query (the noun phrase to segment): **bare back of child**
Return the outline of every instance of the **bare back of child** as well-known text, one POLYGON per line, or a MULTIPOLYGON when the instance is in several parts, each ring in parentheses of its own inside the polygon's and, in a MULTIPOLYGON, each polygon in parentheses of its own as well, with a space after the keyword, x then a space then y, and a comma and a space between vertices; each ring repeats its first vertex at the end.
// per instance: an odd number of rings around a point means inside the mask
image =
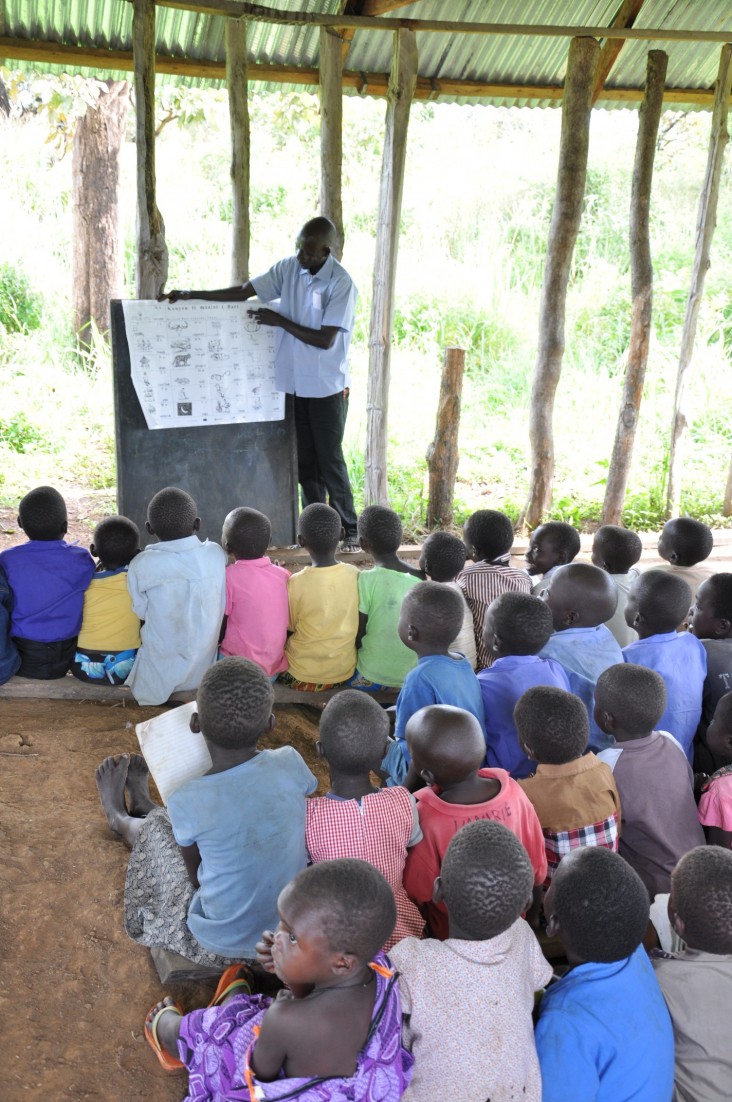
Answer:
POLYGON ((164 1066, 177 1058, 189 1071, 189 1099, 207 1102, 248 1086, 252 1098, 277 1098, 290 1091, 305 1102, 352 1097, 370 1097, 371 1084, 379 1083, 383 1098, 400 1098, 410 1079, 413 1059, 400 1045, 401 1011, 396 978, 378 947, 387 939, 396 917, 392 891, 379 872, 363 861, 344 860, 320 863, 303 871, 281 892, 278 902, 279 924, 274 932, 265 931, 257 947, 259 963, 286 986, 275 1000, 237 994, 221 1005, 184 1016, 168 999, 156 1005, 147 1017, 146 1030, 154 1039, 164 1066))

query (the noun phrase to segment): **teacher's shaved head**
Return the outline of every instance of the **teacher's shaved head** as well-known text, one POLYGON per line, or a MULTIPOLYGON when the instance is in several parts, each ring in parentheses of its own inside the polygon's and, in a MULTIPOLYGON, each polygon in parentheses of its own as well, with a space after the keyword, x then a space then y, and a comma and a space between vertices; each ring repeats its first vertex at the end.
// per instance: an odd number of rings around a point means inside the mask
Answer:
POLYGON ((302 239, 311 239, 316 240, 330 249, 337 241, 337 233, 335 225, 327 218, 323 216, 319 216, 310 220, 304 224, 300 231, 299 237, 302 239))

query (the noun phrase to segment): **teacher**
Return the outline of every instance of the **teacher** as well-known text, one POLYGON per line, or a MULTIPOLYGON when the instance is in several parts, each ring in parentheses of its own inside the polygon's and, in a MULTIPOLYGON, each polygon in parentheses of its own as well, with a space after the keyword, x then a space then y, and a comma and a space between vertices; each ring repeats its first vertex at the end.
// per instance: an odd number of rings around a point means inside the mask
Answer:
POLYGON ((210 291, 173 290, 159 296, 159 300, 244 301, 256 295, 265 304, 279 299, 279 309, 262 306, 248 312, 260 323, 282 330, 275 354, 275 376, 278 389, 294 396, 294 412, 297 444, 298 472, 303 507, 315 502, 328 502, 340 515, 344 532, 341 550, 354 553, 360 549, 351 487, 342 448, 349 394, 348 352, 352 333, 357 291, 350 276, 330 252, 336 239, 336 227, 326 217, 317 217, 303 224, 296 241, 296 254, 275 263, 267 272, 249 280, 245 285, 210 291))

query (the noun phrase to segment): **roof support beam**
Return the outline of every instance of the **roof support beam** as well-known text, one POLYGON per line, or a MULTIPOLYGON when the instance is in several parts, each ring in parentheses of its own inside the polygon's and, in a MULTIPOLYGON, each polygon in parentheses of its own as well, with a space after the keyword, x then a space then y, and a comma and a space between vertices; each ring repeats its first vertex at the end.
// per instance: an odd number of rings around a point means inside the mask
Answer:
MULTIPOLYGON (((0 58, 64 67, 72 71, 88 68, 98 71, 133 71, 132 51, 109 50, 93 47, 71 46, 50 42, 34 42, 27 39, 0 37, 0 58)), ((562 85, 537 85, 460 80, 447 78, 434 81, 418 77, 413 98, 420 101, 438 99, 442 96, 488 99, 561 101, 563 93, 562 85)), ((204 79, 223 82, 226 78, 225 61, 177 57, 158 53, 155 65, 157 74, 175 75, 190 79, 204 79)), ((292 84, 317 88, 319 81, 319 69, 252 62, 248 67, 249 81, 292 84)), ((386 97, 389 74, 346 71, 343 75, 343 88, 377 97, 386 97)), ((691 105, 712 108, 714 101, 714 90, 702 88, 666 88, 664 95, 664 107, 691 105)), ((598 101, 632 106, 643 101, 643 88, 604 88, 599 94, 598 101)))
MULTIPOLYGON (((592 98, 592 104, 594 105, 625 43, 623 39, 612 39, 605 42, 601 50, 597 79, 592 98)), ((643 5, 646 0, 624 0, 610 25, 615 28, 622 27, 632 27, 643 5)))
POLYGON ((420 33, 499 35, 572 38, 577 36, 604 39, 622 39, 705 42, 722 44, 732 39, 732 31, 704 31, 689 29, 613 27, 568 25, 517 24, 389 18, 373 16, 353 16, 282 10, 233 0, 157 0, 158 7, 185 10, 201 14, 218 15, 292 26, 330 26, 389 31, 407 29, 420 33))

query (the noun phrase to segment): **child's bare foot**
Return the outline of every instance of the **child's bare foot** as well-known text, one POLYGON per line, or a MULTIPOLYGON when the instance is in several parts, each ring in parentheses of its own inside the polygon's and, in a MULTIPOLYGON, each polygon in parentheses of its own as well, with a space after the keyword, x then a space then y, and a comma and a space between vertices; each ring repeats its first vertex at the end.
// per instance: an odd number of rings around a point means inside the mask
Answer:
POLYGON ((123 834, 122 823, 128 816, 124 800, 125 786, 130 759, 128 754, 117 756, 110 756, 104 759, 95 772, 95 778, 102 806, 110 828, 117 833, 123 834))
POLYGON ((150 797, 149 786, 149 770, 142 754, 129 754, 129 762, 127 771, 125 788, 128 812, 131 816, 143 818, 157 806, 150 797))

